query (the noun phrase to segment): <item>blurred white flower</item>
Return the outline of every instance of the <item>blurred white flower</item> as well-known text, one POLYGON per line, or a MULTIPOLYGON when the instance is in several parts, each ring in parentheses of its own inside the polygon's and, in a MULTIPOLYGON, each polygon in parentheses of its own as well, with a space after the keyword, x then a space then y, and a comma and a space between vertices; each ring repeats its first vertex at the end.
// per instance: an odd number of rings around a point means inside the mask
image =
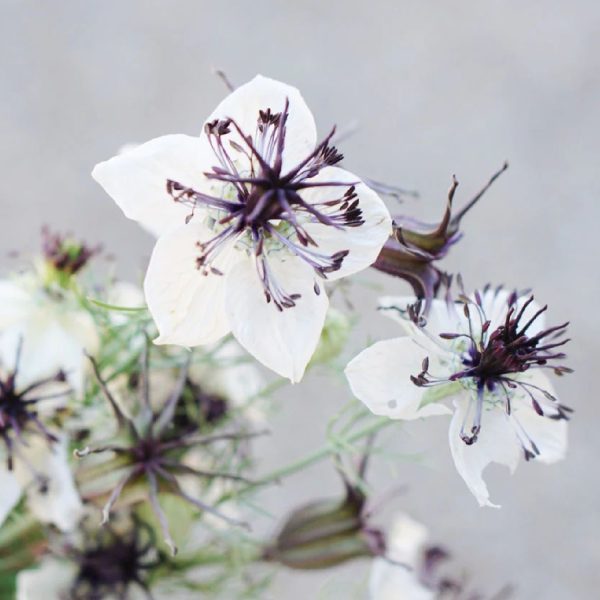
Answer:
POLYGON ((259 76, 232 92, 208 118, 201 136, 169 135, 149 141, 96 166, 92 174, 128 216, 158 236, 145 280, 146 301, 160 333, 155 343, 188 346, 211 344, 231 332, 250 353, 271 369, 294 382, 299 381, 317 345, 329 302, 320 280, 335 280, 357 272, 372 264, 391 231, 391 218, 381 199, 356 176, 336 166, 342 157, 330 143, 333 132, 317 145, 314 118, 297 89, 276 81, 259 76))
POLYGON ((378 557, 373 560, 369 581, 369 600, 433 600, 438 596, 435 591, 426 587, 420 579, 420 573, 428 536, 426 527, 406 515, 399 515, 394 521, 386 537, 387 548, 385 557, 378 557))
POLYGON ((456 467, 481 506, 493 506, 482 474, 488 463, 495 462, 508 466, 513 472, 523 454, 527 460, 534 458, 547 464, 564 458, 567 445, 567 421, 570 410, 559 402, 544 369, 552 369, 559 375, 571 371, 558 363, 565 355, 557 349, 569 340, 562 339, 567 324, 544 329, 544 313, 547 307, 539 309, 531 297, 522 296, 499 289, 488 289, 462 300, 460 311, 442 301, 433 301, 426 320, 420 313, 420 304, 408 298, 382 298, 380 309, 402 325, 409 336, 378 342, 366 349, 347 365, 346 374, 353 392, 374 413, 396 419, 411 419, 450 411, 440 401, 451 399, 454 411, 450 426, 450 446, 456 467))
POLYGON ((74 391, 79 394, 83 391, 85 373, 88 367, 84 352, 95 353, 98 347, 99 339, 96 327, 91 315, 80 307, 67 291, 45 287, 33 273, 26 273, 7 279, 0 280, 0 363, 12 366, 17 348, 22 341, 22 351, 17 384, 21 387, 46 377, 55 375, 58 370, 64 371, 74 391))
POLYGON ((44 438, 37 436, 29 436, 25 443, 21 444, 15 453, 12 472, 6 466, 6 461, 0 462, 0 524, 4 521, 24 493, 26 493, 28 507, 36 518, 45 523, 52 523, 62 530, 67 532, 75 527, 82 515, 83 507, 74 483, 68 460, 66 440, 60 440, 50 445, 44 438))

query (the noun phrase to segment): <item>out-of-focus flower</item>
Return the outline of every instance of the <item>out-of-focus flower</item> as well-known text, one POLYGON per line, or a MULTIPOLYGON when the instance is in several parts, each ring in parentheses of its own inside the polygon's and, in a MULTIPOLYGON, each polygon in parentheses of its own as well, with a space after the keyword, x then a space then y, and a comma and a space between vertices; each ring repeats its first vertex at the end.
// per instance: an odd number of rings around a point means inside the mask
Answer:
POLYGON ((148 575, 153 569, 159 568, 165 559, 155 547, 153 533, 150 527, 139 520, 135 520, 130 528, 123 530, 115 530, 106 527, 99 531, 82 530, 79 537, 83 537, 80 548, 69 541, 61 551, 62 557, 51 555, 44 558, 38 567, 21 571, 17 576, 16 600, 39 600, 44 597, 53 600, 102 600, 108 598, 119 598, 129 600, 153 599, 149 588, 148 575))
POLYGON ((514 471, 521 457, 552 463, 564 457, 567 445, 567 421, 571 410, 559 402, 545 371, 552 369, 558 376, 571 371, 559 362, 566 356, 559 350, 568 340, 562 338, 568 323, 545 329, 544 316, 547 307, 538 308, 532 297, 488 287, 469 298, 463 294, 458 304, 462 311, 439 300, 433 301, 427 320, 421 313, 421 303, 412 304, 415 299, 383 298, 380 307, 383 312, 401 323, 408 336, 379 342, 366 349, 347 365, 346 374, 354 394, 376 414, 402 419, 424 416, 433 408, 447 409, 439 402, 451 398, 454 411, 450 427, 450 446, 457 469, 480 504, 492 506, 482 472, 490 462, 501 463, 514 471))
POLYGON ((438 596, 436 590, 428 588, 421 579, 421 574, 428 536, 426 527, 406 515, 399 515, 394 521, 386 537, 386 551, 385 556, 376 557, 372 565, 369 582, 369 600, 435 600, 438 596))
POLYGON ((46 270, 46 276, 48 280, 59 279, 60 285, 66 285, 70 277, 80 272, 88 263, 90 259, 100 251, 100 247, 91 248, 84 243, 76 240, 70 237, 51 232, 47 227, 42 230, 42 252, 46 270))
POLYGON ((33 515, 41 522, 54 524, 60 529, 66 531, 73 529, 81 518, 83 507, 74 483, 68 459, 66 440, 58 440, 50 445, 44 440, 38 437, 27 437, 27 444, 22 444, 15 456, 12 470, 7 469, 4 462, 0 466, 0 524, 4 521, 10 512, 18 502, 25 491, 27 495, 27 504, 33 515))
MULTIPOLYGON (((428 541, 428 533, 426 527, 405 514, 399 514, 394 520, 386 535, 386 549, 385 556, 375 558, 372 565, 369 582, 369 600, 483 600, 484 596, 470 589, 463 575, 457 576, 442 565, 451 557, 442 547, 431 545, 428 541)), ((508 598, 510 587, 506 587, 493 598, 508 598)))
POLYGON ((436 263, 444 258, 451 247, 463 237, 459 229, 462 218, 477 202, 495 181, 509 167, 506 162, 501 169, 493 175, 483 189, 456 214, 452 214, 453 199, 458 183, 455 177, 449 191, 445 212, 439 224, 430 224, 405 216, 395 216, 393 224, 393 234, 385 244, 373 266, 374 268, 407 281, 412 287, 416 296, 425 300, 425 311, 427 312, 432 301, 442 285, 450 286, 451 277, 439 269, 436 263))
POLYGON ((77 452, 79 458, 92 454, 109 454, 113 456, 102 466, 104 472, 120 473, 118 481, 113 487, 103 509, 103 523, 108 522, 111 510, 125 491, 135 490, 140 500, 140 484, 143 489, 141 499, 147 498, 162 530, 165 542, 174 554, 177 550, 170 532, 167 517, 159 502, 159 493, 164 492, 178 497, 200 510, 217 516, 230 524, 246 525, 229 517, 203 500, 189 494, 182 485, 182 477, 196 477, 211 480, 220 478, 236 481, 246 481, 243 477, 231 472, 195 468, 187 463, 186 457, 190 450, 199 447, 209 448, 211 444, 227 441, 233 443, 253 437, 258 434, 235 431, 200 434, 197 423, 186 421, 182 424, 177 423, 176 410, 185 388, 188 374, 187 366, 182 369, 170 395, 159 411, 152 410, 149 385, 141 383, 142 405, 138 413, 131 417, 125 414, 102 378, 96 362, 92 359, 92 364, 102 391, 113 410, 118 423, 118 430, 114 438, 77 452))
POLYGON ((335 280, 363 270, 373 262, 391 231, 391 218, 381 199, 356 176, 336 166, 343 157, 330 143, 333 132, 317 145, 314 118, 297 89, 260 76, 232 92, 209 117, 200 136, 171 135, 152 140, 96 166, 93 175, 127 215, 160 237, 154 249, 145 281, 146 302, 161 334, 155 342, 192 346, 211 344, 231 332, 246 349, 269 368, 295 382, 300 380, 318 343, 329 303, 321 280, 335 280))
POLYGON ((0 281, 0 363, 12 364, 17 347, 22 343, 22 353, 17 384, 23 386, 55 374, 60 370, 64 372, 74 391, 79 395, 83 389, 86 367, 84 351, 95 352, 100 341, 93 317, 79 305, 72 292, 58 285, 47 284, 38 273, 26 272, 0 281))
POLYGON ((29 509, 43 523, 53 523, 64 531, 74 527, 81 515, 81 503, 74 485, 67 457, 67 442, 44 423, 44 412, 49 413, 66 395, 67 389, 62 373, 20 388, 16 386, 17 377, 22 361, 17 357, 17 365, 13 371, 0 378, 0 436, 5 446, 5 459, 0 464, 0 523, 2 523, 26 490, 29 509))

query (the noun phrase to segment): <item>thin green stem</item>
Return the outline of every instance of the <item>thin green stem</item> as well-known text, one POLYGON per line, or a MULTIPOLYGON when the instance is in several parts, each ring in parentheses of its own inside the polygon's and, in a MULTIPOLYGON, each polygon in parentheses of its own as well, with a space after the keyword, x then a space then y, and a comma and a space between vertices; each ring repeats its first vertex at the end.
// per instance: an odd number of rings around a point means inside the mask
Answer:
MULTIPOLYGON (((264 476, 255 482, 240 490, 237 494, 245 494, 257 487, 266 485, 273 482, 277 482, 287 477, 305 469, 317 463, 335 453, 339 448, 339 444, 330 441, 320 448, 307 456, 284 467, 279 468, 264 476)), ((394 422, 390 419, 386 418, 381 418, 374 421, 368 425, 343 439, 344 445, 350 445, 375 433, 383 429, 394 422)))

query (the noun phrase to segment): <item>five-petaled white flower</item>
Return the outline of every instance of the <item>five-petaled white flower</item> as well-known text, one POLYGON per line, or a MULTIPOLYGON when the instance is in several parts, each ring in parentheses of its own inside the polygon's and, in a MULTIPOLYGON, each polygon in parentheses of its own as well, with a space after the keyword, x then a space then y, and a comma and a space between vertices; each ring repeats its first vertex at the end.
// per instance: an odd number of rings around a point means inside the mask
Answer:
POLYGON ((452 455, 457 469, 481 506, 493 506, 482 473, 490 462, 506 465, 513 472, 523 454, 526 460, 534 458, 545 463, 552 463, 564 457, 567 444, 567 421, 571 410, 560 403, 544 370, 549 369, 560 375, 571 370, 557 363, 566 356, 558 349, 567 342, 563 337, 567 324, 544 329, 544 313, 547 307, 539 309, 532 297, 487 287, 470 298, 463 295, 456 306, 437 300, 433 302, 426 319, 420 313, 420 304, 413 298, 382 298, 379 307, 387 315, 400 322, 409 336, 378 342, 366 349, 347 365, 346 374, 354 394, 376 414, 398 419, 411 419, 430 415, 433 409, 449 411, 441 401, 451 399, 454 411, 450 426, 449 438, 452 455))
POLYGON ((259 76, 229 94, 209 117, 200 136, 170 135, 152 140, 97 165, 92 174, 127 215, 158 236, 145 279, 147 304, 160 332, 156 343, 190 346, 209 344, 231 332, 252 355, 271 369, 295 382, 300 380, 318 342, 329 303, 321 279, 336 280, 371 266, 391 231, 391 218, 381 199, 356 176, 336 166, 343 158, 331 144, 333 132, 318 144, 314 119, 298 90, 275 80, 259 76))
POLYGON ((386 556, 374 558, 369 579, 369 600, 433 600, 438 596, 435 590, 427 587, 420 579, 420 572, 423 566, 423 558, 427 548, 428 533, 426 527, 407 515, 401 514, 395 517, 386 539, 386 556))

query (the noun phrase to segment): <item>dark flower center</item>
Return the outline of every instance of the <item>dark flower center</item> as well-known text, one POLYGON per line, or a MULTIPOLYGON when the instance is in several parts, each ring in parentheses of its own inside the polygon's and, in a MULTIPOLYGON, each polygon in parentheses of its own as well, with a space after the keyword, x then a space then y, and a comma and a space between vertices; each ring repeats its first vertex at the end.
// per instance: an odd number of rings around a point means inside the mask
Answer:
POLYGON ((45 259, 49 263, 58 271, 67 275, 74 275, 84 268, 92 257, 100 251, 100 247, 92 248, 83 243, 75 241, 55 233, 51 233, 49 229, 45 227, 42 230, 43 245, 42 248, 45 259))
MULTIPOLYGON (((193 217, 197 206, 214 209, 217 215, 214 228, 217 233, 212 239, 198 242, 199 255, 196 261, 197 268, 204 274, 223 274, 213 263, 225 244, 244 239, 248 251, 254 255, 267 302, 273 302, 280 311, 294 306, 301 295, 286 292, 277 283, 266 258, 269 248, 276 247, 302 259, 322 278, 339 269, 348 252, 344 250, 329 254, 317 251, 318 245, 306 229, 305 223, 318 223, 338 229, 361 226, 364 222, 354 184, 336 181, 313 181, 325 167, 336 165, 344 158, 331 143, 334 130, 303 160, 293 168, 284 173, 283 166, 289 106, 287 99, 282 113, 274 113, 269 109, 259 111, 255 135, 247 135, 233 119, 216 120, 205 124, 205 132, 219 165, 203 174, 209 179, 223 184, 227 199, 202 193, 171 180, 167 180, 167 192, 175 201, 191 207, 186 223, 193 217), (343 188, 338 197, 323 202, 309 203, 301 195, 302 190, 321 187, 343 188), (235 154, 248 165, 249 172, 241 172, 235 154), (232 140, 232 132, 239 141, 232 140)), ((320 293, 320 287, 315 282, 315 293, 320 293)))
MULTIPOLYGON (((468 325, 469 333, 441 333, 440 338, 448 340, 466 340, 466 347, 462 352, 462 368, 445 379, 436 378, 429 373, 429 359, 424 359, 421 373, 410 378, 416 386, 429 386, 458 381, 472 381, 476 392, 475 405, 473 416, 470 405, 465 420, 471 419, 472 423, 468 427, 465 422, 461 431, 461 439, 469 445, 476 441, 480 432, 485 392, 499 392, 504 401, 505 412, 510 417, 512 413, 512 391, 519 390, 525 394, 537 414, 554 420, 567 419, 572 409, 559 403, 557 398, 548 391, 516 375, 532 369, 552 369, 558 376, 572 372, 569 368, 556 362, 566 358, 565 354, 557 349, 568 343, 570 339, 563 339, 569 322, 540 331, 534 335, 528 335, 531 327, 547 309, 547 305, 540 309, 530 318, 525 321, 524 314, 535 298, 531 295, 519 309, 517 305, 518 295, 514 292, 509 296, 506 316, 502 324, 490 332, 491 322, 485 314, 481 293, 475 292, 475 301, 468 298, 462 293, 461 300, 468 325), (478 320, 481 331, 477 339, 474 334, 474 319, 478 320)), ((515 419, 516 432, 522 444, 527 460, 539 454, 539 449, 515 419)), ((418 304, 408 308, 407 312, 410 319, 422 328, 425 323, 418 304)), ((487 286, 483 293, 494 293, 487 286)))
POLYGON ((67 390, 49 394, 35 395, 42 388, 53 382, 66 382, 64 373, 60 372, 51 377, 39 380, 22 389, 17 389, 15 385, 20 357, 21 346, 19 344, 15 369, 0 381, 0 436, 5 445, 7 453, 7 469, 12 471, 16 444, 26 444, 24 437, 25 432, 29 433, 36 433, 42 436, 50 443, 58 441, 56 436, 49 431, 38 416, 37 405, 41 401, 66 395, 67 390))
POLYGON ((100 600, 112 594, 125 598, 129 587, 136 584, 151 597, 145 582, 144 572, 162 563, 162 556, 154 548, 154 533, 145 523, 137 522, 133 530, 123 536, 111 531, 101 535, 101 540, 82 552, 74 555, 79 565, 79 570, 70 592, 70 597, 74 600, 100 600), (142 531, 145 531, 147 540, 143 540, 142 531))

